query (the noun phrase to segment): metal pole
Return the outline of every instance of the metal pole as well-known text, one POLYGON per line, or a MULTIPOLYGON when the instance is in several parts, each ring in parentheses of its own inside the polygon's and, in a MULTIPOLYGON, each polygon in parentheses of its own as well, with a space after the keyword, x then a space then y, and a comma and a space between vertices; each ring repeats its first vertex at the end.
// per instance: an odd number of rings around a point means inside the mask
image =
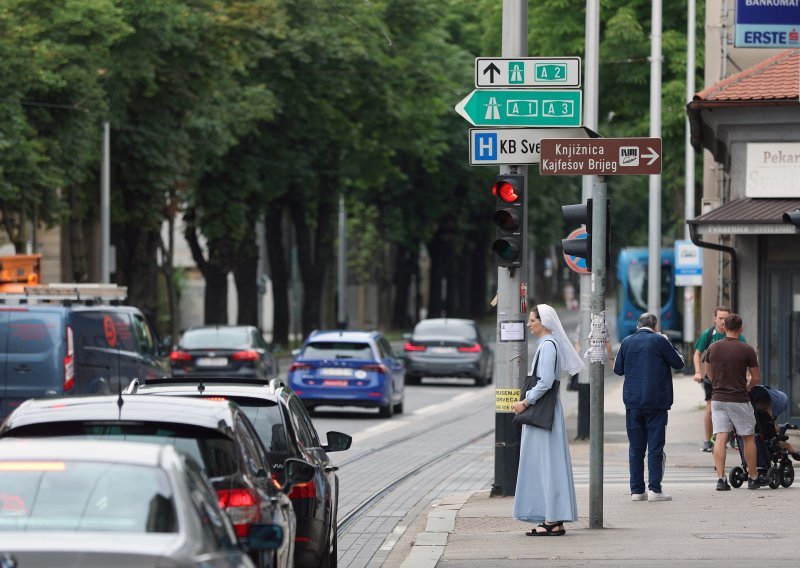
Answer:
POLYGON ((347 274, 346 270, 347 266, 346 258, 347 252, 346 213, 344 196, 340 195, 339 201, 338 236, 338 244, 337 281, 338 295, 337 318, 337 329, 347 329, 347 274))
MULTIPOLYGON (((660 253, 661 245, 661 175, 650 175, 649 180, 649 220, 648 243, 649 256, 648 265, 648 311, 654 314, 661 320, 661 302, 660 291, 661 269, 660 253)), ((650 137, 661 137, 661 89, 662 81, 661 77, 662 69, 662 0, 652 0, 651 56, 650 123, 650 137)))
MULTIPOLYGON (((603 528, 603 500, 604 418, 604 382, 605 330, 604 326, 600 346, 594 345, 594 350, 599 351, 600 357, 593 357, 589 365, 590 381, 590 462, 589 527, 593 529, 603 528)), ((593 187, 592 216, 592 247, 591 304, 592 318, 605 318, 606 245, 607 227, 607 185, 603 176, 599 176, 593 187)), ((592 329, 592 335, 596 342, 596 331, 592 329)))
POLYGON ((102 283, 110 283, 110 125, 108 121, 103 122, 103 153, 101 171, 101 252, 100 275, 102 283))
MULTIPOLYGON (((527 314, 521 311, 520 285, 527 272, 527 238, 523 238, 522 267, 513 273, 505 267, 498 267, 498 292, 495 362, 496 401, 501 401, 501 393, 520 390, 527 371, 527 342, 502 342, 500 332, 501 322, 527 320, 527 314)), ((495 462, 495 478, 491 493, 494 496, 511 496, 515 494, 519 457, 520 430, 512 424, 513 410, 497 403, 496 409, 495 462)), ((503 0, 502 31, 502 57, 527 57, 527 0, 503 0)), ((524 183, 523 227, 527 227, 527 166, 501 166, 500 173, 514 173, 525 176, 524 183)))
MULTIPOLYGON (((695 215, 695 155, 691 142, 690 124, 687 116, 685 123, 685 221, 693 219, 695 215)), ((695 54, 696 0, 688 0, 687 25, 687 58, 686 81, 686 95, 687 103, 693 100, 695 89, 695 54)), ((695 332, 695 309, 696 287, 685 287, 684 292, 684 314, 683 337, 685 358, 687 362, 687 371, 689 370, 691 358, 690 354, 695 332)), ((689 224, 685 222, 684 239, 690 240, 689 224)))
MULTIPOLYGON (((590 314, 599 314, 605 310, 606 234, 606 183, 596 176, 584 176, 582 185, 583 201, 593 197, 592 212, 592 274, 581 276, 581 350, 585 352, 588 347, 588 338, 591 323, 590 314)), ((582 372, 578 382, 589 382, 590 482, 589 505, 590 529, 603 528, 603 447, 604 431, 603 414, 604 368, 601 362, 588 364, 586 371, 582 372)), ((599 0, 586 0, 585 61, 585 85, 584 92, 586 104, 584 125, 597 131, 598 121, 599 48, 599 19, 600 9, 599 0)), ((579 395, 586 396, 585 389, 579 391, 579 395)))

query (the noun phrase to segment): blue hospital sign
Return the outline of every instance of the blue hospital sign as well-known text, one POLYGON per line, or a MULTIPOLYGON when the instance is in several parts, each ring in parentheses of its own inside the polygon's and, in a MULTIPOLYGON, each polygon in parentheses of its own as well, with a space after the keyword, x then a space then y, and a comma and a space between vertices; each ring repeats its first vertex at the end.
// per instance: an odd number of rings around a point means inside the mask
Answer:
POLYGON ((474 139, 473 158, 476 161, 492 161, 497 160, 498 144, 498 137, 496 132, 482 132, 476 134, 474 139))
POLYGON ((736 6, 735 47, 750 48, 795 48, 800 47, 800 0, 737 0, 736 6))

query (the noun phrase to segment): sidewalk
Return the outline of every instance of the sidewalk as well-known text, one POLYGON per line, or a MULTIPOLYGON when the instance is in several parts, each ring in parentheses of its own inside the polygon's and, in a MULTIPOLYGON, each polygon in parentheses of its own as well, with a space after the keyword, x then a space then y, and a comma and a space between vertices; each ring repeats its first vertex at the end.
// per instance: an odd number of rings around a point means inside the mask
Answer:
MULTIPOLYGON (((571 442, 580 520, 567 525, 568 534, 559 538, 531 538, 524 534, 532 525, 511 519, 513 498, 489 498, 489 489, 471 494, 454 495, 434 502, 410 524, 383 566, 411 568, 455 567, 459 568, 514 567, 538 560, 549 566, 671 566, 739 566, 797 560, 800 543, 796 530, 800 517, 800 481, 789 488, 749 490, 745 487, 727 492, 715 492, 716 479, 711 454, 701 452, 704 408, 702 391, 690 377, 675 374, 675 402, 670 413, 666 444, 667 464, 663 489, 675 499, 670 502, 631 502, 629 494, 624 409, 621 399, 621 384, 606 395, 605 406, 603 529, 589 529, 589 442, 571 442)), ((739 453, 728 449, 726 469, 740 464, 739 453)), ((575 416, 567 417, 568 426, 574 430, 575 416)))

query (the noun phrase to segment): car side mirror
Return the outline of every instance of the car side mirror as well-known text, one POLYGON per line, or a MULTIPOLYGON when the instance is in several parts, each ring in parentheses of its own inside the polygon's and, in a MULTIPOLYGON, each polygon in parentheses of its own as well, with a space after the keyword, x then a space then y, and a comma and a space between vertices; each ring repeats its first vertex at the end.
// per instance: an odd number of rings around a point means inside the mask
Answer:
POLYGON ((352 442, 352 437, 346 434, 334 431, 330 431, 326 433, 327 439, 327 444, 322 447, 327 452, 344 451, 350 449, 352 442))
POLYGON ((301 351, 300 350, 299 348, 295 348, 297 349, 292 349, 291 354, 295 357, 299 355, 301 351))
POLYGON ((404 333, 402 336, 402 338, 406 340, 410 340, 412 337, 412 333, 404 333))
POLYGON ((168 335, 160 339, 159 345, 159 355, 162 356, 168 355, 172 349, 172 336, 168 335))
POLYGON ((295 485, 308 482, 315 476, 316 469, 313 465, 306 461, 295 458, 287 458, 284 462, 284 482, 282 487, 282 491, 287 494, 291 492, 291 490, 295 485))
POLYGON ((256 523, 250 525, 248 531, 248 540, 247 544, 249 549, 254 550, 274 550, 279 548, 283 542, 283 530, 281 526, 276 524, 264 524, 256 523))

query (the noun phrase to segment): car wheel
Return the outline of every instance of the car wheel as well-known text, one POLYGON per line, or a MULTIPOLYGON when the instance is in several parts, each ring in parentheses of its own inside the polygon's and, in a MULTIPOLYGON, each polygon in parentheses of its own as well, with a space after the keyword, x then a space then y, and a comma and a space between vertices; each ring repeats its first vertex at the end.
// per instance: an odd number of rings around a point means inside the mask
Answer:
POLYGON ((394 405, 394 406, 393 410, 395 414, 402 414, 404 410, 404 401, 402 398, 401 401, 394 405))
POLYGON ((394 405, 392 401, 394 394, 393 387, 390 391, 389 400, 386 406, 379 406, 379 417, 384 418, 392 418, 394 411, 394 405))
POLYGON ((479 375, 475 377, 475 386, 478 387, 486 387, 488 378, 482 375, 479 375))
POLYGON ((332 526, 332 534, 329 538, 328 542, 324 548, 324 551, 319 564, 320 568, 337 568, 338 562, 338 545, 337 530, 336 526, 332 526), (332 548, 330 542, 332 539, 332 548))
POLYGON ((420 384, 421 377, 413 375, 407 374, 405 376, 405 384, 408 385, 416 385, 420 384))

